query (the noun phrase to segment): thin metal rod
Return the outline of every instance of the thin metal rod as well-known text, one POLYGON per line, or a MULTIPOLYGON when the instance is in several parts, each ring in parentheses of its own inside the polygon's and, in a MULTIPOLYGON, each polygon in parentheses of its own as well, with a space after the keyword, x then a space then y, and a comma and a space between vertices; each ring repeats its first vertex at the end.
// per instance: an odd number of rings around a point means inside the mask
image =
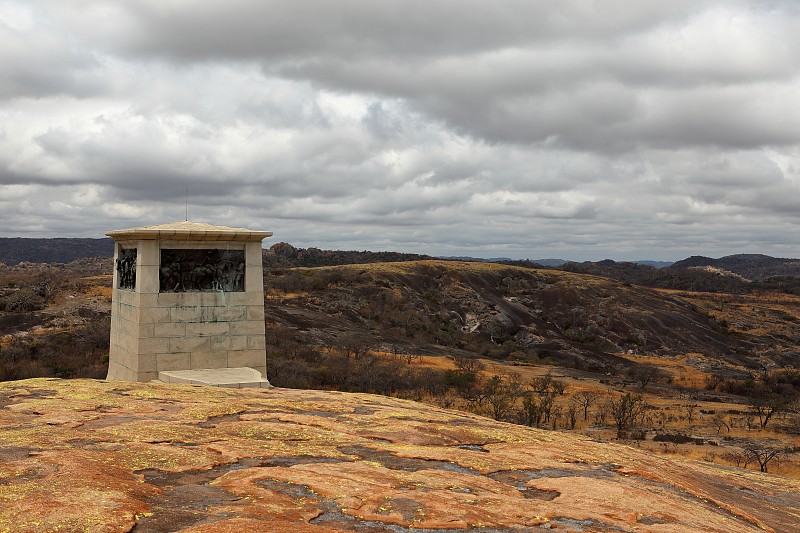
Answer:
POLYGON ((185 195, 186 200, 185 217, 185 221, 188 221, 188 186, 186 189, 186 197, 185 195))

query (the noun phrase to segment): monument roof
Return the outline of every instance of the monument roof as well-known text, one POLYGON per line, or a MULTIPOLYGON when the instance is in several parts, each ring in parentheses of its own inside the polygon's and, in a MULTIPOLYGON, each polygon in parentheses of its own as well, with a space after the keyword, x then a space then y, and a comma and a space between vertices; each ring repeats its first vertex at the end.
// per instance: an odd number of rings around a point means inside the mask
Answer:
POLYGON ((273 232, 253 230, 242 228, 223 226, 191 221, 180 221, 172 223, 115 230, 107 232, 106 235, 117 240, 128 239, 165 240, 169 239, 176 240, 191 240, 260 241, 267 237, 271 237, 273 232))

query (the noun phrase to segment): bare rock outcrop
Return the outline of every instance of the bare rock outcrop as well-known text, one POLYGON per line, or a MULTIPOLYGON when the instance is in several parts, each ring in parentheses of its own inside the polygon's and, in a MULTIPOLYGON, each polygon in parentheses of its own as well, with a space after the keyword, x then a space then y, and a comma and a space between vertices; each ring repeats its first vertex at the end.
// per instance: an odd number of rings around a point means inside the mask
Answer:
POLYGON ((624 446, 598 443, 576 435, 525 428, 413 402, 372 395, 283 389, 256 390, 78 380, 35 379, 0 384, 0 531, 195 531, 389 531, 432 530, 528 531, 539 526, 571 531, 789 531, 796 527, 800 503, 800 482, 752 471, 662 458, 624 446))

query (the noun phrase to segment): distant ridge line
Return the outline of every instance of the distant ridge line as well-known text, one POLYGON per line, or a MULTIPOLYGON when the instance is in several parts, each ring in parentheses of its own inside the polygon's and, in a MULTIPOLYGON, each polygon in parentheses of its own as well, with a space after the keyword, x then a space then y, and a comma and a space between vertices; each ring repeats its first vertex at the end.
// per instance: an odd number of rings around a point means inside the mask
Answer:
POLYGON ((0 262, 10 266, 25 262, 36 263, 68 263, 80 259, 96 257, 113 257, 114 244, 112 239, 108 238, 35 238, 14 237, 10 238, 0 238, 0 262))
MULTIPOLYGON (((69 263, 76 260, 97 257, 112 257, 114 248, 112 238, 28 238, 22 237, 4 238, 0 237, 0 263, 12 266, 23 262, 34 263, 69 263)), ((329 266, 349 264, 408 261, 434 259, 429 255, 384 251, 380 252, 360 251, 323 250, 312 247, 305 249, 295 247, 286 243, 278 243, 264 250, 264 262, 266 267, 273 268, 329 266)))
MULTIPOLYGON (((674 262, 645 260, 633 261, 616 261, 610 260, 577 262, 554 258, 515 260, 503 257, 481 258, 466 256, 442 256, 384 251, 380 252, 362 251, 324 250, 312 247, 306 249, 294 247, 286 243, 278 243, 264 251, 265 266, 275 268, 301 266, 323 266, 379 262, 389 262, 432 259, 487 262, 496 262, 520 266, 581 270, 626 265, 642 265, 656 269, 683 270, 694 267, 712 267, 738 274, 748 279, 755 280, 776 276, 800 276, 800 259, 772 257, 764 254, 735 254, 717 258, 696 255, 674 262)), ((38 263, 67 263, 81 259, 113 256, 113 240, 109 238, 50 238, 0 237, 0 263, 15 265, 23 262, 38 263)))

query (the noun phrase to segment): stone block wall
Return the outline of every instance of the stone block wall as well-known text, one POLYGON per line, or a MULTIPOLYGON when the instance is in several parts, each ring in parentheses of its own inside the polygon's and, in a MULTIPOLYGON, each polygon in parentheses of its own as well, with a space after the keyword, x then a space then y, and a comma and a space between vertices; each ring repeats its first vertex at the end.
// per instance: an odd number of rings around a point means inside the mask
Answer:
POLYGON ((156 378, 159 371, 241 367, 252 367, 266 377, 266 361, 261 242, 225 242, 138 241, 117 243, 117 254, 120 247, 137 248, 136 289, 119 289, 116 271, 114 275, 109 373, 108 379, 147 381, 156 378), (195 292, 159 293, 160 248, 229 249, 245 249, 245 292, 195 292))

